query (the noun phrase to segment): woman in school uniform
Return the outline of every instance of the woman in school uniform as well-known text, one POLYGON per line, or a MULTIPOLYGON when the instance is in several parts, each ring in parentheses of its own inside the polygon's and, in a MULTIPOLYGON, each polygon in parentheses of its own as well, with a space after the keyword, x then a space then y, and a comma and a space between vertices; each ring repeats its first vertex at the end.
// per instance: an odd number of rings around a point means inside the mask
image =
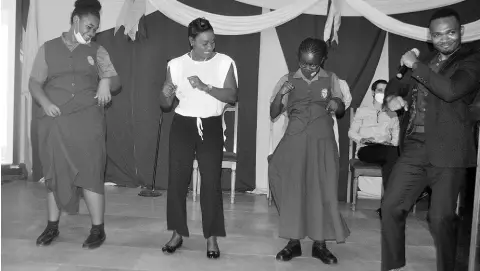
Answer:
POLYGON ((95 35, 100 23, 101 3, 97 0, 77 0, 70 20, 71 28, 59 37, 46 42, 40 47, 33 65, 29 84, 30 92, 41 108, 38 118, 38 127, 39 149, 47 191, 48 225, 35 243, 39 246, 49 246, 59 235, 58 227, 61 211, 78 212, 79 194, 82 193, 91 217, 92 226, 90 234, 83 244, 83 248, 90 249, 99 247, 105 241, 104 220, 105 203, 104 190, 104 173, 106 164, 104 106, 111 101, 111 90, 119 88, 119 80, 106 49, 91 40, 95 35))
POLYGON ((339 115, 345 110, 338 78, 335 74, 321 68, 327 56, 327 46, 324 41, 307 37, 301 44, 298 51, 299 69, 282 77, 276 85, 270 108, 270 115, 273 120, 280 114, 287 112, 289 120, 285 134, 272 155, 269 165, 269 179, 272 195, 280 215, 279 236, 288 240, 288 244, 276 256, 277 260, 287 261, 302 255, 300 240, 308 237, 313 240, 312 256, 321 260, 326 264, 332 264, 337 263, 337 258, 327 249, 325 241, 333 240, 339 243, 344 242, 348 235, 349 231, 338 209, 337 192, 339 169, 339 156, 333 128, 332 112, 339 115))

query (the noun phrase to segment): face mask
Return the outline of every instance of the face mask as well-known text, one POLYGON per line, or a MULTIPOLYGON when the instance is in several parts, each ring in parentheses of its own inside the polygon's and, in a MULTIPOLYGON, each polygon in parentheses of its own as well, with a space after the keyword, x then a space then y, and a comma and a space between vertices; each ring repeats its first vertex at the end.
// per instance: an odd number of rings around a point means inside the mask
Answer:
MULTIPOLYGON (((90 39, 89 41, 86 41, 80 33, 75 31, 75 27, 74 29, 74 35, 78 43, 83 44, 88 44, 90 43, 90 39)), ((79 24, 77 21, 77 23, 79 29, 79 24)))
POLYGON ((383 104, 384 96, 384 94, 382 93, 376 93, 374 97, 376 102, 382 104, 383 104))

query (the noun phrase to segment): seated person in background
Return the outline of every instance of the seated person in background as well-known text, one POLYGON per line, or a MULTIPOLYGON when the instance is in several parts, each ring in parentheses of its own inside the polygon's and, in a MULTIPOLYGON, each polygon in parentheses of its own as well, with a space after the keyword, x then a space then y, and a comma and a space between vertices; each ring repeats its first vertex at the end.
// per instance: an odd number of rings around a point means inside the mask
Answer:
MULTIPOLYGON (((357 143, 358 159, 363 162, 379 164, 382 168, 382 184, 385 190, 387 184, 388 178, 395 163, 398 157, 398 151, 399 123, 397 114, 387 109, 383 105, 384 95, 384 91, 387 84, 387 80, 378 80, 373 83, 371 88, 373 96, 373 107, 362 107, 357 109, 355 116, 349 130, 348 134, 351 139, 357 143)), ((381 217, 380 209, 376 211, 381 217)))

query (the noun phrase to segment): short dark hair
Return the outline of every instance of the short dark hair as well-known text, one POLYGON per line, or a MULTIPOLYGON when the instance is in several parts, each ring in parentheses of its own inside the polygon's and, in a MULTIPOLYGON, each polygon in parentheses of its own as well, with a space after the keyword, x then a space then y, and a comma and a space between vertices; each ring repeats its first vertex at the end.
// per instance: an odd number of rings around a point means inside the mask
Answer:
POLYGON ((100 18, 100 11, 102 7, 100 2, 97 0, 76 0, 74 6, 75 7, 71 15, 70 22, 72 25, 74 16, 82 17, 83 16, 88 15, 90 14, 96 16, 99 20, 100 18))
POLYGON ((303 53, 310 53, 317 57, 325 57, 326 59, 328 52, 328 48, 326 42, 322 40, 314 38, 306 38, 306 39, 302 41, 299 47, 298 52, 298 58, 300 58, 303 53))
POLYGON ((209 21, 207 19, 203 18, 198 18, 189 23, 188 28, 188 37, 195 38, 199 34, 204 32, 211 31, 213 32, 213 28, 209 21))
POLYGON ((459 14, 454 9, 448 8, 442 8, 434 12, 429 21, 429 27, 433 21, 437 19, 450 17, 454 17, 461 26, 462 23, 459 14))
POLYGON ((377 80, 372 84, 371 89, 373 91, 375 91, 378 85, 381 84, 385 84, 385 86, 388 82, 387 81, 383 79, 378 79, 380 80, 377 80))

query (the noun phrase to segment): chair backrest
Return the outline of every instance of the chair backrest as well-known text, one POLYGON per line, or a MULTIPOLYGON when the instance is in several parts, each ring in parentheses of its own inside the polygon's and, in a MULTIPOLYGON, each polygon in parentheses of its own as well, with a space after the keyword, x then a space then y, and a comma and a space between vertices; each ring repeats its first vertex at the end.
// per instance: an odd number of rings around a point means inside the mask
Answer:
MULTIPOLYGON (((222 114, 222 125, 223 129, 224 141, 225 143, 227 140, 226 132, 227 130, 227 126, 225 120, 225 116, 227 112, 234 112, 233 134, 233 148, 232 152, 237 154, 237 138, 238 118, 238 102, 233 106, 229 104, 226 105, 222 114)), ((224 146, 224 151, 227 151, 225 145, 224 146)))
MULTIPOLYGON (((349 160, 355 158, 355 153, 354 151, 355 143, 349 136, 349 160)), ((355 113, 355 109, 352 107, 351 106, 349 110, 350 112, 350 125, 352 124, 354 117, 355 113)))

